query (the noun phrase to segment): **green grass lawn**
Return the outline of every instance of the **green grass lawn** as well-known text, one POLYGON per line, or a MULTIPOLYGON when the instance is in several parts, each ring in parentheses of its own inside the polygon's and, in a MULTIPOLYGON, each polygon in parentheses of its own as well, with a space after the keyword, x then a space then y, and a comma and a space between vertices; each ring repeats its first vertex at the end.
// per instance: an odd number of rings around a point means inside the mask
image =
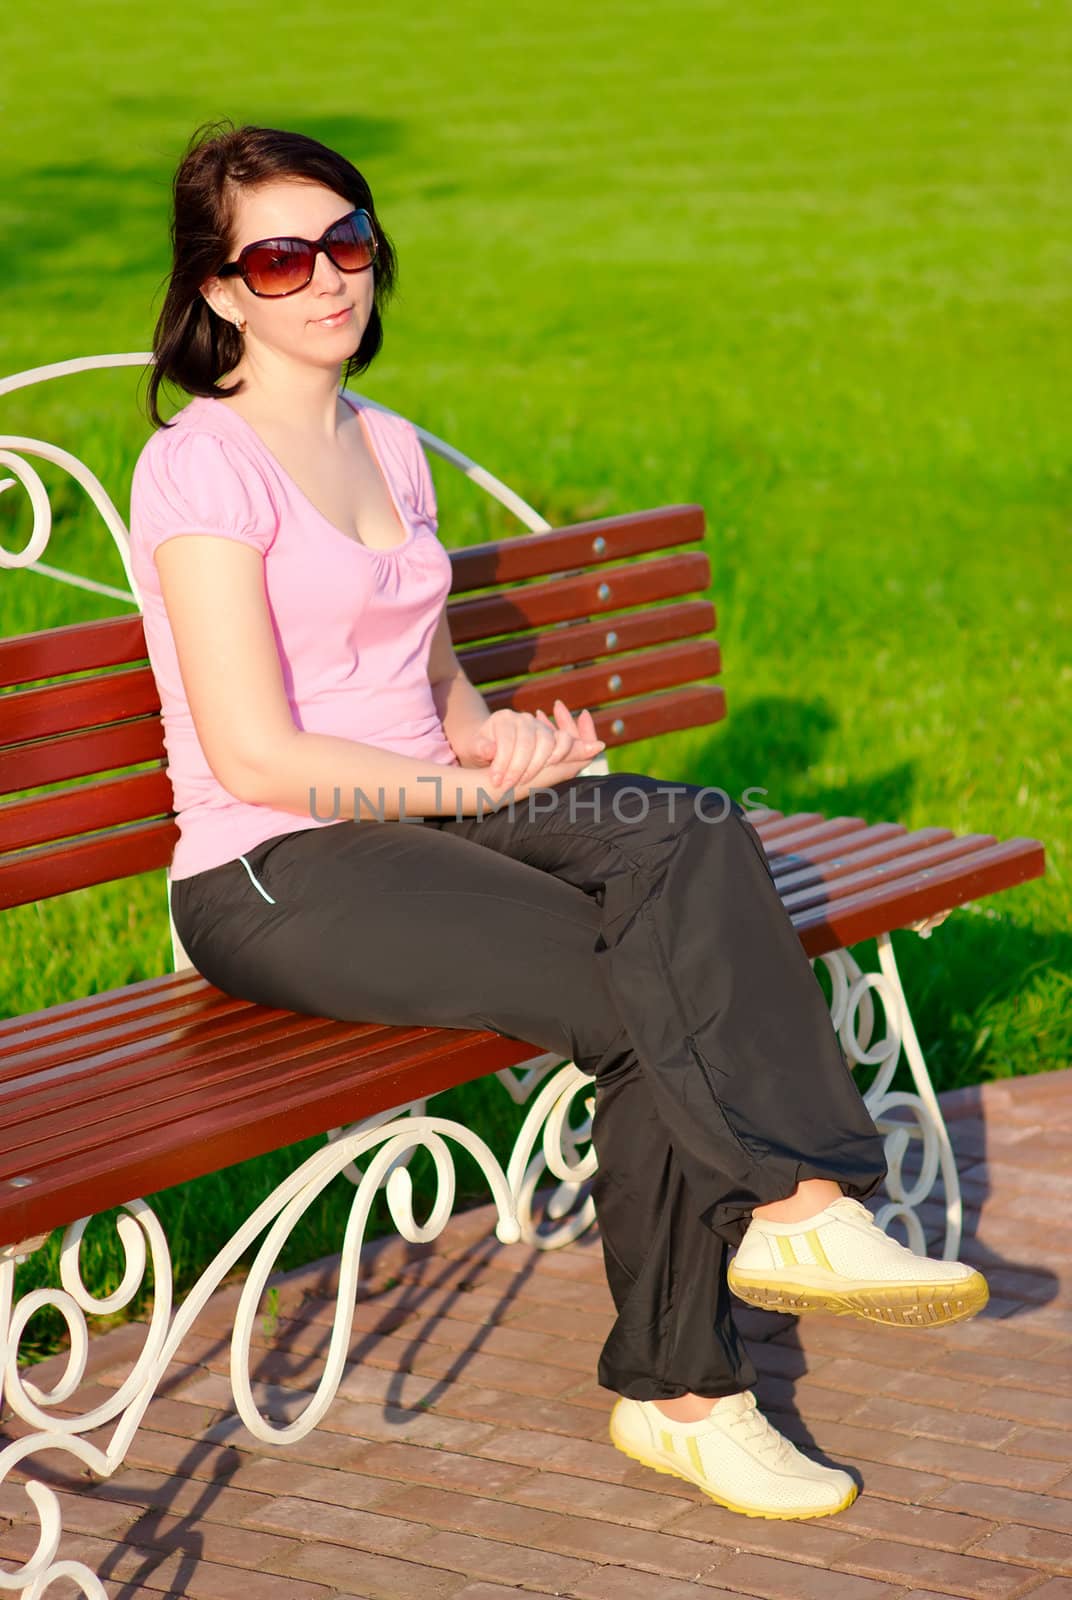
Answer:
MULTIPOLYGON (((0 199, 0 373, 93 352, 147 349, 163 292, 170 178, 189 132, 213 115, 301 129, 344 151, 368 176, 402 269, 383 354, 358 387, 469 451, 557 522, 684 500, 705 505, 729 721, 612 755, 613 765, 742 790, 766 787, 770 804, 1043 839, 1048 878, 957 912, 930 940, 896 938, 924 1049, 941 1088, 1066 1065, 1071 1027, 1067 809, 1058 783, 1069 723, 1070 308, 1072 244, 1069 12, 1059 0, 941 0, 918 11, 882 0, 853 12, 840 3, 545 4, 518 10, 466 0, 376 12, 324 0, 271 11, 192 0, 177 14, 119 0, 71 0, 59 29, 48 10, 6 21, 0 88, 7 139, 0 199)), ((168 969, 163 873, 0 916, 8 1015, 168 969)), ((0 432, 55 439, 97 470, 125 516, 131 468, 148 429, 131 372, 76 378, 0 402, 0 432)), ((165 1196, 169 1216, 181 1214, 184 1279, 291 1153, 165 1196)), ((49 563, 123 585, 108 537, 59 468, 47 467, 57 515, 49 563)), ((30 573, 0 573, 0 633, 112 614, 120 607, 30 573)), ((448 469, 435 466, 444 542, 453 546, 497 536, 514 525, 448 469)), ((289 1262, 337 1247, 342 1194, 296 1235, 289 1262)), ((17 548, 30 525, 24 495, 0 496, 0 540, 17 548)), ((503 1138, 506 1114, 482 1086, 463 1094, 491 1135, 503 1138)), ((115 1272, 106 1242, 99 1275, 115 1272)))

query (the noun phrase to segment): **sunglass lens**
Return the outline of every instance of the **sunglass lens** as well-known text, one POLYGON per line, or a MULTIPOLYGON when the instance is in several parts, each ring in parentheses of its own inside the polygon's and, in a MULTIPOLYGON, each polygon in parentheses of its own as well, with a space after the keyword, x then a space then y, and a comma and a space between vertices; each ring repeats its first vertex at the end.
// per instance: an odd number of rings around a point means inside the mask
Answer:
POLYGON ((305 285, 310 280, 313 254, 309 247, 297 240, 281 239, 266 244, 250 252, 245 261, 248 284, 255 293, 271 296, 287 294, 305 285))
POLYGON ((339 270, 350 272, 361 270, 370 265, 376 256, 376 242, 374 230, 366 213, 359 211, 342 220, 326 237, 325 242, 329 247, 331 256, 339 270))

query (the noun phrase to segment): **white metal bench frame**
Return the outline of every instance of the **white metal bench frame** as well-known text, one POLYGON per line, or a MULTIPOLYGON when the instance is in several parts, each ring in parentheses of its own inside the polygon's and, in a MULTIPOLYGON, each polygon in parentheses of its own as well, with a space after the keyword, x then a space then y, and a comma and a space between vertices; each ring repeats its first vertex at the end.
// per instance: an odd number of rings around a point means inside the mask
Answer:
MULTIPOLYGON (((505 1169, 485 1142, 462 1124, 430 1114, 423 1098, 338 1130, 254 1211, 177 1307, 173 1307, 171 1260, 164 1231, 150 1207, 139 1198, 125 1204, 116 1224, 125 1255, 124 1279, 111 1296, 94 1299, 80 1277, 80 1248, 88 1217, 67 1227, 61 1251, 61 1287, 35 1290, 14 1304, 14 1266, 45 1241, 32 1239, 0 1248, 0 1396, 33 1431, 0 1452, 0 1485, 15 1466, 47 1449, 64 1450, 102 1478, 116 1472, 168 1366, 203 1307, 246 1249, 265 1233, 240 1299, 231 1342, 231 1381, 237 1413, 255 1437, 277 1444, 301 1439, 324 1417, 342 1379, 350 1338, 364 1235, 375 1195, 383 1187, 393 1222, 404 1239, 418 1244, 438 1237, 454 1210, 455 1174, 449 1140, 466 1148, 484 1171, 498 1214, 496 1234, 505 1243, 522 1240, 540 1249, 556 1249, 578 1237, 596 1219, 588 1185, 597 1165, 591 1144, 592 1078, 555 1054, 544 1053, 495 1074, 519 1107, 532 1099, 505 1169), (301 1413, 282 1428, 267 1420, 253 1399, 249 1355, 258 1308, 283 1246, 300 1217, 340 1173, 356 1185, 342 1246, 338 1296, 329 1349, 321 1379, 301 1413), (62 1416, 48 1409, 71 1399, 84 1375, 88 1353, 88 1316, 114 1313, 132 1303, 151 1255, 156 1295, 142 1351, 124 1383, 107 1402, 80 1416, 62 1416), (60 1312, 70 1332, 70 1349, 64 1376, 46 1393, 17 1368, 20 1342, 29 1317, 46 1305, 60 1312), (436 1199, 424 1223, 415 1218, 408 1164, 418 1147, 432 1155, 437 1181, 436 1199), (81 1436, 113 1422, 115 1430, 103 1448, 81 1436), (537 1214, 536 1193, 546 1173, 557 1181, 537 1214)), ((963 1213, 954 1154, 908 1008, 888 932, 877 939, 880 971, 865 973, 845 948, 819 956, 831 980, 831 1020, 849 1065, 878 1068, 864 1100, 885 1138, 888 1201, 875 1214, 880 1227, 899 1219, 912 1249, 927 1252, 918 1210, 942 1178, 946 1225, 942 1257, 957 1258, 963 1213), (890 1089, 903 1050, 916 1092, 890 1089), (905 1174, 905 1154, 919 1145, 919 1173, 905 1174), (884 1029, 876 1036, 878 999, 884 1029)), ((19 553, 0 548, 0 568, 27 569, 138 608, 125 523, 98 477, 77 457, 45 440, 0 433, 0 494, 22 485, 34 518, 29 540, 19 553), (113 536, 128 586, 122 589, 44 564, 52 529, 51 505, 44 484, 27 457, 62 466, 85 490, 113 536)), ((62 1524, 59 1502, 47 1485, 30 1480, 25 1485, 41 1527, 37 1551, 19 1570, 0 1570, 0 1590, 19 1590, 24 1600, 40 1600, 55 1579, 68 1576, 90 1600, 108 1600, 99 1578, 83 1563, 59 1558, 62 1524)), ((550 532, 551 524, 499 479, 425 428, 415 425, 422 444, 496 499, 531 532, 550 532)), ((0 380, 0 398, 32 385, 99 368, 147 367, 153 355, 139 352, 79 358, 28 370, 0 380)), ((167 906, 175 971, 191 968, 167 906)), ((925 938, 950 914, 946 911, 911 926, 925 938)), ((584 771, 608 774, 607 757, 599 756, 584 771)), ((348 389, 366 405, 379 404, 348 389)))

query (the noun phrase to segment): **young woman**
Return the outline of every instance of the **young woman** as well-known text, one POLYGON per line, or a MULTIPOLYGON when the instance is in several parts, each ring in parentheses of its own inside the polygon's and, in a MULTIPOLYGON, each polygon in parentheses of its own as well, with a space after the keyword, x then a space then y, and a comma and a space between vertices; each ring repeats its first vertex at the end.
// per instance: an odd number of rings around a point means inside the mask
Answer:
POLYGON ((716 1501, 751 1515, 809 1518, 842 1510, 857 1494, 855 1479, 801 1454, 755 1407, 756 1372, 734 1328, 730 1291, 753 1303, 827 1307, 890 1323, 925 1312, 933 1323, 974 1314, 987 1300, 986 1282, 969 1266, 918 1257, 876 1228, 864 1204, 886 1177, 883 1143, 842 1056, 821 989, 779 898, 759 837, 739 806, 717 791, 634 772, 581 776, 601 747, 589 711, 491 712, 454 657, 444 611, 451 561, 439 539, 431 474, 412 424, 385 410, 345 402, 339 387, 378 353, 397 264, 366 181, 345 157, 300 134, 224 123, 195 133, 174 180, 173 268, 155 338, 149 412, 157 427, 137 461, 131 500, 132 554, 152 666, 160 691, 180 835, 170 874, 175 927, 195 967, 223 991, 261 1003, 339 1019, 491 1029, 558 1053, 595 1077, 596 1208, 616 1319, 599 1359, 598 1382, 617 1394, 610 1437, 627 1455, 695 1482, 716 1501), (192 397, 168 425, 156 406, 165 379, 192 397))

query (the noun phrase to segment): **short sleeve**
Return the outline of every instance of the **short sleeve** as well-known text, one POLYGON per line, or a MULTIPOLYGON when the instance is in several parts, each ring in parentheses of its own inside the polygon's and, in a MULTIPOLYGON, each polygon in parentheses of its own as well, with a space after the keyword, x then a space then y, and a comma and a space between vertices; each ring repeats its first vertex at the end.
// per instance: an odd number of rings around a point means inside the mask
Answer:
POLYGON ((158 546, 173 536, 189 533, 216 535, 249 544, 264 554, 270 548, 278 529, 278 514, 267 484, 255 460, 238 443, 204 431, 176 427, 157 431, 146 443, 135 466, 131 487, 130 526, 132 552, 150 562, 158 546))

